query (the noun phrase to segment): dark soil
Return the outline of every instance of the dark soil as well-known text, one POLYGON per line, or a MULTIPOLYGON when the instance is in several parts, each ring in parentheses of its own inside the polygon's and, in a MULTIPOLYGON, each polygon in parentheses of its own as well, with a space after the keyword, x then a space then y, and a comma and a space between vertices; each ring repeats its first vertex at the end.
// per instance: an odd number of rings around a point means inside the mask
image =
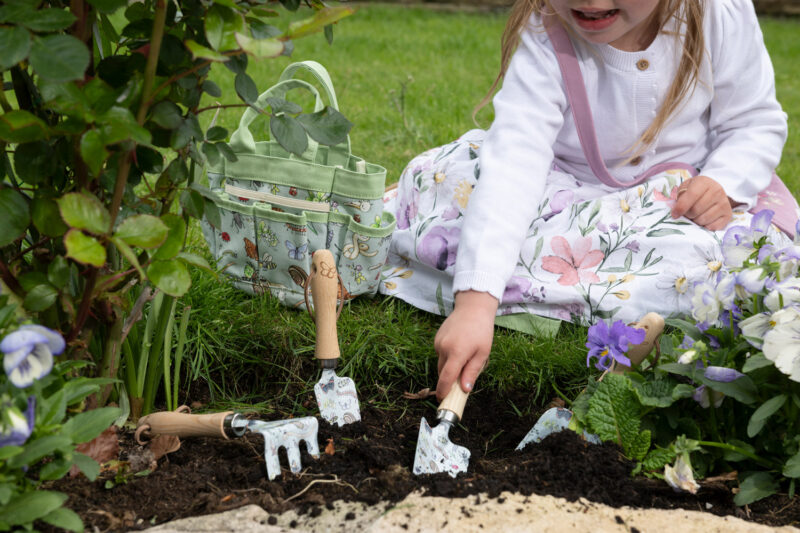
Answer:
MULTIPOLYGON (((52 488, 69 494, 67 505, 82 516, 88 530, 115 531, 139 529, 178 518, 219 512, 253 503, 274 514, 291 509, 318 515, 322 507, 337 499, 362 501, 368 504, 399 500, 412 491, 422 489, 427 495, 457 497, 486 492, 492 499, 504 491, 553 495, 573 501, 581 497, 608 505, 647 508, 681 508, 739 517, 770 525, 800 525, 800 499, 777 495, 740 510, 733 503, 732 486, 721 482, 704 484, 696 496, 675 492, 662 481, 629 476, 634 465, 625 459, 614 445, 589 445, 572 432, 558 433, 518 453, 513 450, 535 421, 535 416, 519 418, 506 401, 486 394, 475 394, 466 407, 464 426, 450 432, 452 442, 469 447, 472 454, 468 473, 453 479, 446 474, 416 477, 410 473, 421 415, 430 420, 436 415, 429 402, 410 401, 406 411, 387 411, 362 403, 362 422, 339 428, 321 422, 319 437, 321 451, 331 440, 336 453, 315 459, 303 453, 303 473, 298 477, 286 470, 273 483, 267 480, 260 434, 229 441, 205 438, 184 439, 181 448, 161 459, 156 470, 145 476, 132 476, 114 481, 113 473, 91 483, 83 477, 60 480, 52 488), (299 497, 291 498, 317 479, 337 482, 316 483, 299 497)), ((124 461, 139 448, 130 435, 124 435, 120 459, 124 461)), ((288 464, 281 450, 281 465, 288 464)))

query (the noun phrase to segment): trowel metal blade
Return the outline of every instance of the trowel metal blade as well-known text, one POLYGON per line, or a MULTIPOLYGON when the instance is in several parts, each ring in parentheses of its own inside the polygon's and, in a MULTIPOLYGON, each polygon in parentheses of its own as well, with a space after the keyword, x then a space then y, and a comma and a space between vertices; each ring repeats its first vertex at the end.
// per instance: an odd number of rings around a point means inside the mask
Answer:
POLYGON ((322 418, 331 424, 336 424, 340 427, 346 424, 353 423, 361 420, 357 391, 353 380, 347 377, 338 377, 333 369, 323 369, 322 376, 313 389, 322 418))
POLYGON ((415 475, 446 472, 454 478, 459 473, 467 471, 471 452, 466 448, 452 443, 449 438, 450 425, 443 421, 433 428, 428 423, 424 416, 421 420, 413 469, 415 475))
POLYGON ((265 460, 269 479, 273 480, 279 475, 281 470, 279 460, 278 449, 283 446, 286 451, 290 469, 295 475, 301 471, 301 463, 300 442, 305 440, 308 453, 316 459, 320 454, 318 443, 318 420, 314 417, 304 417, 302 418, 292 419, 268 422, 259 420, 247 420, 247 430, 260 433, 264 436, 265 460))
MULTIPOLYGON (((530 443, 538 443, 548 436, 568 428, 573 414, 571 410, 565 408, 555 407, 548 410, 538 419, 536 423, 516 448, 517 451, 521 450, 530 443)), ((598 444, 601 442, 597 436, 583 431, 583 436, 589 443, 598 444)))

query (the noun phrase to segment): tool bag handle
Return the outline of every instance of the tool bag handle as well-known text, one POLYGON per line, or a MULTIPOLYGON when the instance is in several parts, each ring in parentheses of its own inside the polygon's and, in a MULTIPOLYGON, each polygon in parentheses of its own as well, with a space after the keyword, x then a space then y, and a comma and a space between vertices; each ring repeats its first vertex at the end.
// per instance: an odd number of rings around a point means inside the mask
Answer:
MULTIPOLYGON (((314 112, 324 109, 325 105, 319 92, 314 86, 302 80, 290 79, 279 82, 260 95, 252 107, 248 107, 243 113, 238 126, 231 136, 230 145, 234 152, 256 154, 256 142, 249 127, 255 119, 261 114, 258 110, 263 111, 267 104, 267 99, 271 97, 284 98, 289 91, 296 88, 302 88, 308 90, 315 98, 314 112)), ((298 158, 307 161, 315 161, 318 148, 318 143, 309 136, 307 150, 298 158)), ((290 154, 290 159, 297 159, 296 154, 290 154)), ((268 136, 271 140, 271 131, 268 136)))

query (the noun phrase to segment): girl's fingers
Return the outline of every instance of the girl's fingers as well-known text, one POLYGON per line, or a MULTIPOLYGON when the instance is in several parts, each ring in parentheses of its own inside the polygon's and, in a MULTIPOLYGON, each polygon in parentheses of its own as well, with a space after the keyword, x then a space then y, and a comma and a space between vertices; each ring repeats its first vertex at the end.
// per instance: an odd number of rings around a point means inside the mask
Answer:
POLYGON ((461 374, 460 383, 462 390, 466 392, 471 392, 473 389, 478 377, 484 368, 489 354, 477 354, 468 360, 461 374))
POLYGON ((464 367, 464 362, 463 358, 450 356, 447 360, 440 372, 436 390, 437 399, 441 402, 449 392, 453 384, 460 376, 464 367))

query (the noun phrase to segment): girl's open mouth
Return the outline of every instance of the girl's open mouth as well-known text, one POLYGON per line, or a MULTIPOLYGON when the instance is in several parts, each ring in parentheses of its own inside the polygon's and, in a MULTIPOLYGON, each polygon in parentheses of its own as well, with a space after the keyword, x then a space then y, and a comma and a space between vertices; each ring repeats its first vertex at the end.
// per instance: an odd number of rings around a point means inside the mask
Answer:
POLYGON ((600 31, 606 29, 616 20, 619 13, 619 9, 615 9, 602 11, 583 11, 573 9, 571 12, 574 19, 580 28, 587 31, 600 31))

